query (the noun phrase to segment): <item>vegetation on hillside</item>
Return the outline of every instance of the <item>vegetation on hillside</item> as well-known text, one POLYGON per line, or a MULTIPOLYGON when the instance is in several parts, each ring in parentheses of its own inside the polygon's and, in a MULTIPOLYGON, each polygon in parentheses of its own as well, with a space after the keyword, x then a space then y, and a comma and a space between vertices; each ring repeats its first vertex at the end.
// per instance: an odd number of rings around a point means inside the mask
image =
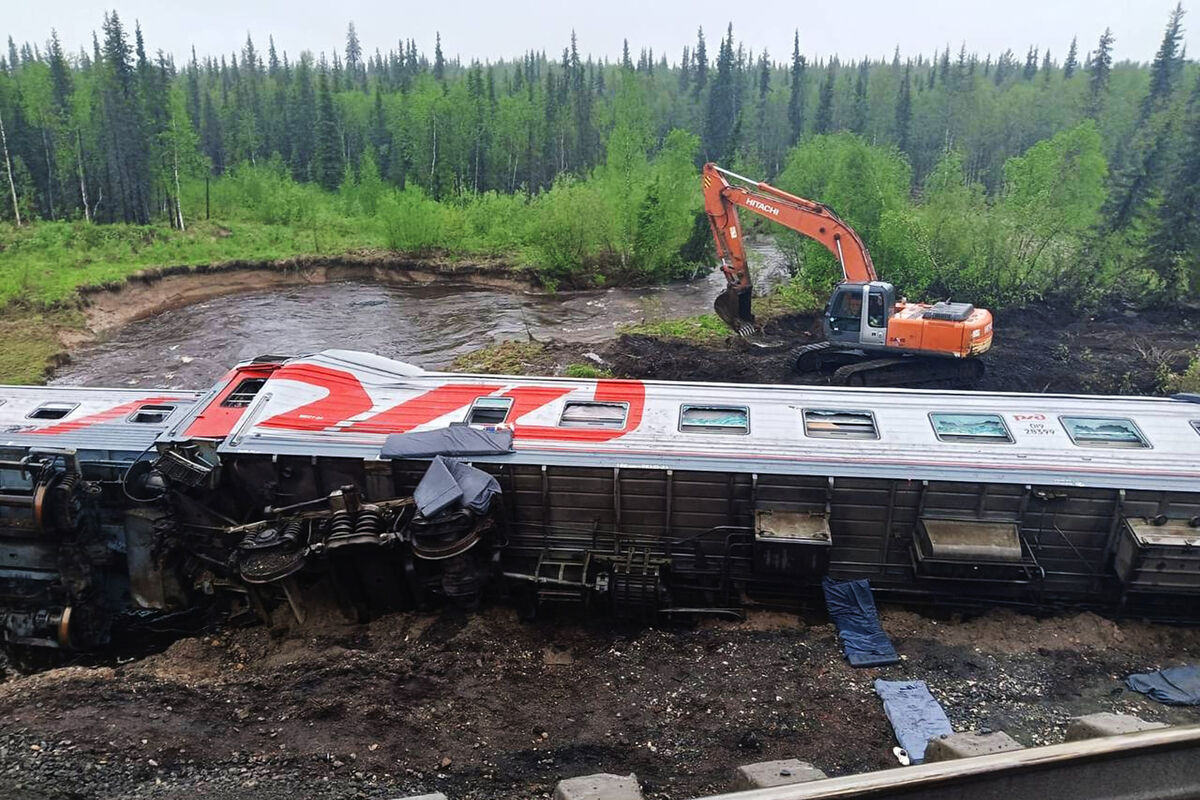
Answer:
MULTIPOLYGON (((1115 298, 1138 302, 1194 299, 1200 280, 1200 73, 1181 48, 1183 8, 1175 9, 1152 63, 1113 62, 1110 31, 1092 49, 1073 40, 1060 61, 1045 49, 982 55, 963 49, 877 61, 807 60, 797 38, 789 59, 746 48, 727 29, 711 60, 704 32, 674 60, 647 50, 612 63, 584 56, 574 38, 557 59, 532 51, 514 60, 463 63, 445 58, 440 41, 429 58, 411 40, 388 52, 365 53, 352 24, 338 52, 294 55, 247 39, 238 52, 177 63, 110 12, 90 48, 70 53, 53 33, 45 45, 12 42, 0 66, 0 303, 60 303, 77 285, 115 279, 145 265, 330 252, 362 247, 508 256, 536 267, 549 285, 658 280, 684 275, 710 260, 695 167, 708 159, 828 204, 861 232, 884 276, 912 296, 952 296, 998 307, 1051 296, 1088 306, 1115 298)), ((836 274, 833 260, 810 243, 787 238, 803 297, 819 296, 836 274)))

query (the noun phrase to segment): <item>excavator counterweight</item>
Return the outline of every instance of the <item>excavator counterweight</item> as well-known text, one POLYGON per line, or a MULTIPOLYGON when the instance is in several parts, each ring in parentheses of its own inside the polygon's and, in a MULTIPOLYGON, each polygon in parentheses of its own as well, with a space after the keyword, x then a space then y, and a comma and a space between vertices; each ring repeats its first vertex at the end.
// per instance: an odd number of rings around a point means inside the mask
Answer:
POLYGON ((728 287, 714 301, 715 312, 740 337, 753 340, 759 329, 752 310, 752 286, 737 208, 744 208, 821 243, 839 262, 843 275, 826 306, 824 324, 825 341, 799 349, 796 367, 801 371, 835 365, 834 381, 857 385, 924 385, 971 382, 982 376, 982 363, 976 359, 991 347, 993 319, 989 311, 961 303, 919 304, 896 298, 892 285, 879 280, 865 243, 851 227, 826 206, 707 163, 702 172, 705 208, 728 287), (956 364, 949 359, 971 359, 970 364, 956 364))

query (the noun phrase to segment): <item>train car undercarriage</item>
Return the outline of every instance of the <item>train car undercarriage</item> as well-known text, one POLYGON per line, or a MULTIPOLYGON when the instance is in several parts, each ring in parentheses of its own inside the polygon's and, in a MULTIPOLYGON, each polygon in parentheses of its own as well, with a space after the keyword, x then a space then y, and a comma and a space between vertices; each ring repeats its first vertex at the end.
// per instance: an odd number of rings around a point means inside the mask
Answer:
POLYGON ((575 605, 634 621, 703 614, 731 615, 749 603, 796 609, 811 599, 823 578, 869 578, 876 590, 891 599, 972 609, 1003 603, 1044 611, 1071 605, 1191 622, 1200 616, 1200 494, 908 480, 474 462, 239 455, 222 457, 173 444, 135 465, 63 451, 8 453, 0 463, 0 613, 4 642, 19 645, 90 649, 106 642, 112 621, 131 609, 168 615, 223 597, 227 608, 246 604, 264 617, 284 606, 301 622, 314 586, 331 587, 348 618, 362 620, 390 610, 452 604, 469 608, 489 597, 516 604, 529 615, 544 607, 575 605), (490 489, 483 500, 452 499, 431 513, 420 488, 434 469, 448 463, 490 489))

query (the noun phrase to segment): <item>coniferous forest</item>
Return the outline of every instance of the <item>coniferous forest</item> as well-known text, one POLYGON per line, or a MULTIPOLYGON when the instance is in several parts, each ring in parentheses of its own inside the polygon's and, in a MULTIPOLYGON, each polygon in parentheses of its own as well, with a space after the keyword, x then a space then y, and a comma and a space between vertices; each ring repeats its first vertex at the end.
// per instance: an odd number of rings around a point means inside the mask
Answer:
MULTIPOLYGON (((956 295, 999 308, 1045 297, 1085 308, 1113 300, 1144 304, 1188 301, 1200 290, 1200 70, 1181 47, 1185 11, 1179 6, 1165 22, 1162 44, 1150 63, 1113 62, 1114 30, 1093 41, 1045 42, 1020 50, 979 54, 968 43, 931 53, 896 52, 888 59, 807 59, 799 29, 792 53, 767 53, 737 39, 736 30, 697 31, 694 44, 670 55, 626 43, 619 61, 596 60, 574 36, 559 53, 540 50, 491 64, 447 58, 440 36, 430 53, 404 38, 388 51, 365 51, 352 23, 331 51, 289 53, 284 42, 246 40, 226 54, 191 54, 184 64, 154 47, 153 33, 110 11, 86 47, 59 41, 8 43, 0 75, 0 303, 57 303, 80 284, 120 277, 138 266, 369 248, 503 257, 536 267, 547 285, 656 280, 689 275, 711 259, 696 167, 707 160, 828 204, 861 232, 883 276, 913 296, 956 295)), ((817 288, 835 277, 833 261, 808 243, 780 235, 797 271, 796 283, 817 288)))

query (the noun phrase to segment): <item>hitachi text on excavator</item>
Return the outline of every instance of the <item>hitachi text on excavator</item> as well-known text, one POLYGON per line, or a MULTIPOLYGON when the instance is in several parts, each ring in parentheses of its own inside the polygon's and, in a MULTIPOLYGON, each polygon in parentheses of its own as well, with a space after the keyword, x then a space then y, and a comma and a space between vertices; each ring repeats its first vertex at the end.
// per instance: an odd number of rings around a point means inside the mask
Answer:
POLYGON ((819 242, 837 258, 844 276, 834 289, 823 316, 824 341, 800 346, 795 353, 795 366, 800 373, 834 368, 833 382, 846 385, 905 386, 968 384, 981 378, 985 368, 979 357, 991 348, 994 324, 990 311, 959 302, 915 303, 897 297, 894 285, 879 280, 867 247, 857 233, 828 207, 707 163, 702 170, 705 207, 728 288, 713 303, 717 313, 739 336, 753 341, 760 331, 752 310, 752 285, 737 208, 742 207, 819 242))

